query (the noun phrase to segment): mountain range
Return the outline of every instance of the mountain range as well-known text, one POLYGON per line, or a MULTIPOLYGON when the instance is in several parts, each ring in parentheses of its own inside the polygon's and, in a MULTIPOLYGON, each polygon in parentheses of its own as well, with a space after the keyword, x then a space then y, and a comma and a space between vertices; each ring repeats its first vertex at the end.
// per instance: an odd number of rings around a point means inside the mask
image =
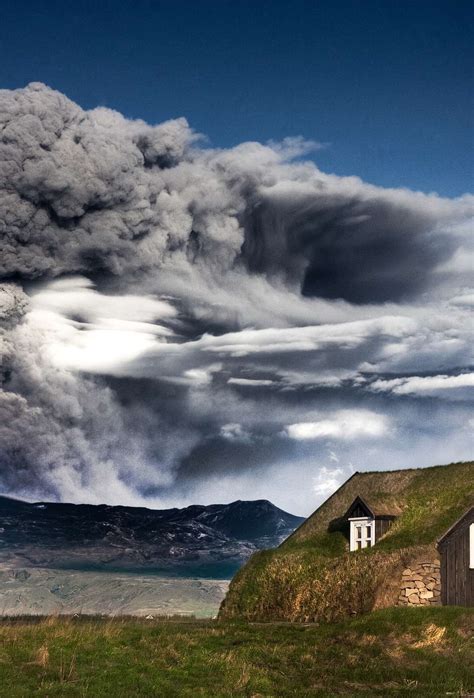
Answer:
POLYGON ((64 570, 129 572, 189 577, 228 578, 257 550, 274 547, 280 543, 302 523, 305 519, 285 512, 266 500, 238 501, 229 504, 201 505, 161 510, 123 506, 95 505, 41 502, 31 503, 0 496, 0 565, 17 568, 44 568, 64 570))

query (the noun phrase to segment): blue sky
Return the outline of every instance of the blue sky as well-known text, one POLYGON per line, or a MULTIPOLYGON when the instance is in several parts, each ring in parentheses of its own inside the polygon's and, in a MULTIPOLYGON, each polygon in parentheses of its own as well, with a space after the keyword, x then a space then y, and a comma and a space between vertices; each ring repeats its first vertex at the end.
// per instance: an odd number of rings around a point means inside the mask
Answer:
POLYGON ((3 1, 0 34, 0 86, 14 89, 36 79, 60 90, 87 109, 101 104, 153 123, 183 115, 216 146, 229 146, 247 140, 269 141, 296 135, 330 144, 314 156, 322 170, 339 174, 356 174, 370 182, 386 186, 401 186, 453 196, 472 189, 473 162, 472 57, 473 4, 462 0, 362 1, 198 0, 77 1, 71 4, 49 0, 41 2, 15 2, 3 1))

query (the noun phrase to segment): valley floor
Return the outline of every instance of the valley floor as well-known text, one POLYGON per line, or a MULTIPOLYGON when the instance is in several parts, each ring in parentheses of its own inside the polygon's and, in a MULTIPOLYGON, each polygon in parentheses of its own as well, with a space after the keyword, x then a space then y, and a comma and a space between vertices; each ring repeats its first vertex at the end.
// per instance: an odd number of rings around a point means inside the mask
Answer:
POLYGON ((406 696, 433 698, 440 696, 465 696, 474 690, 474 609, 450 608, 415 609, 391 608, 333 625, 245 624, 215 621, 76 618, 57 617, 4 619, 0 621, 0 697, 7 698, 47 697, 134 698, 205 696, 216 698, 231 696, 317 696, 327 698, 332 696, 371 697, 406 696))
POLYGON ((39 568, 23 568, 11 569, 0 566, 0 616, 77 614, 94 615, 162 616, 176 614, 210 618, 216 616, 229 584, 226 580, 163 577, 149 574, 114 573, 109 571, 93 572, 39 568))

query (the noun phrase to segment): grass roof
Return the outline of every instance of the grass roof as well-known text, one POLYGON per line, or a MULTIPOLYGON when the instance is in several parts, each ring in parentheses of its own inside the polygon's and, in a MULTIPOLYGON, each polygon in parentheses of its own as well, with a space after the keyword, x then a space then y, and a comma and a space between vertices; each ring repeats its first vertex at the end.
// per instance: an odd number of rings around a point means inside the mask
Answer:
POLYGON ((400 512, 398 518, 380 544, 390 548, 425 543, 434 543, 474 502, 474 461, 419 469, 413 469, 356 473, 348 480, 330 497, 283 543, 281 547, 289 546, 318 537, 327 535, 331 522, 343 516, 356 497, 360 496, 376 509, 396 510, 400 512))

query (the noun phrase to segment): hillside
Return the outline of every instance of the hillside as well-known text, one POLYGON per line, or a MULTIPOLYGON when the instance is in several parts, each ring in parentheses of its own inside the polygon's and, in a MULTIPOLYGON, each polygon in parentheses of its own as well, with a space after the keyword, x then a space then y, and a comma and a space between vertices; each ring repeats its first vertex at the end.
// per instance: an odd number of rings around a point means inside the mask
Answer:
POLYGON ((29 503, 0 496, 0 566, 79 570, 164 573, 174 575, 228 578, 258 549, 275 547, 304 520, 279 509, 266 500, 244 501, 206 506, 196 505, 181 509, 156 510, 136 507, 37 502, 29 503))
POLYGON ((474 462, 469 462, 419 469, 356 473, 338 490, 284 542, 277 549, 256 553, 233 579, 220 611, 220 618, 243 618, 249 620, 272 620, 305 621, 334 620, 347 615, 366 612, 376 608, 394 605, 398 596, 402 571, 416 560, 437 560, 436 541, 450 525, 455 522, 474 500, 474 462), (384 537, 372 548, 349 553, 347 537, 341 518, 358 494, 375 505, 384 505, 399 512, 399 516, 384 537))
POLYGON ((224 698, 233 696, 323 698, 342 695, 354 698, 385 698, 389 697, 438 698, 446 696, 467 696, 474 687, 472 665, 472 635, 474 616, 473 610, 450 607, 426 609, 422 614, 418 609, 386 609, 366 616, 328 625, 254 624, 174 620, 166 623, 160 620, 59 618, 4 620, 0 627, 0 697, 5 698, 22 698, 26 696, 107 698, 112 695, 130 698, 208 696, 224 698))

